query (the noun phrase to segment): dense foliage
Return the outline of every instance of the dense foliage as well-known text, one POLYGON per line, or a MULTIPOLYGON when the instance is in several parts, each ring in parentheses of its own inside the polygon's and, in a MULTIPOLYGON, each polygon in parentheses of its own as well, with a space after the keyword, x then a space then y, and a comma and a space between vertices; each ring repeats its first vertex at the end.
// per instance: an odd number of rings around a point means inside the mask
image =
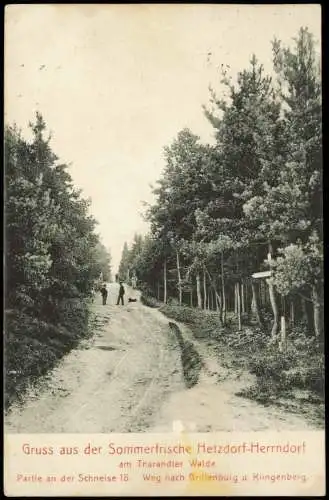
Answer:
POLYGON ((8 402, 24 388, 33 379, 53 366, 58 359, 88 333, 89 303, 95 283, 102 274, 110 278, 110 256, 95 233, 95 221, 88 213, 89 204, 74 187, 66 166, 60 163, 50 147, 50 137, 45 138, 46 125, 41 115, 37 113, 35 123, 30 124, 33 135, 32 142, 27 142, 15 126, 6 126, 5 131, 5 258, 5 337, 6 395, 8 402))
POLYGON ((215 338, 222 355, 232 350, 232 358, 256 375, 257 383, 249 392, 249 396, 264 401, 278 401, 284 396, 291 402, 294 397, 304 397, 307 402, 324 396, 323 315, 322 157, 321 77, 319 56, 311 33, 303 27, 290 49, 277 40, 273 42, 273 77, 266 75, 262 66, 253 55, 249 67, 239 72, 235 80, 223 73, 220 89, 211 89, 211 103, 204 110, 214 129, 215 145, 203 144, 190 130, 184 129, 165 151, 166 165, 155 190, 156 202, 149 208, 150 234, 144 239, 138 257, 126 248, 125 261, 137 270, 144 304, 158 308, 169 317, 188 324, 196 336, 215 338))
POLYGON ((321 338, 323 334, 323 274, 321 85, 320 62, 312 35, 306 28, 301 28, 292 48, 284 47, 278 39, 273 42, 273 76, 266 75, 262 66, 253 55, 249 67, 239 72, 236 79, 223 73, 220 89, 211 89, 211 103, 204 111, 214 128, 215 145, 204 144, 188 129, 181 130, 171 145, 165 148, 166 166, 154 192, 157 201, 147 211, 152 231, 136 249, 136 237, 131 251, 126 244, 122 265, 136 269, 140 282, 156 297, 167 303, 172 297, 180 303, 219 311, 222 323, 226 324, 228 311, 234 311, 239 318, 239 328, 253 317, 276 339, 279 332, 281 316, 285 317, 288 325, 303 322, 309 335, 321 338), (269 279, 251 279, 253 273, 268 270, 271 274, 269 279))

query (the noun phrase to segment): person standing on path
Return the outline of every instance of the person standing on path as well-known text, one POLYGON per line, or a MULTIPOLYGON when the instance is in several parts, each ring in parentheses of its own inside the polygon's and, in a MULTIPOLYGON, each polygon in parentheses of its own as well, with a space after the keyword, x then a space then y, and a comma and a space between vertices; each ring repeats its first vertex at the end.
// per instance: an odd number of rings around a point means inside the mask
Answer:
POLYGON ((101 287, 100 291, 102 296, 102 304, 105 305, 106 305, 108 293, 107 289, 105 284, 101 287))
POLYGON ((124 305, 124 298, 125 290, 122 282, 120 282, 119 294, 118 296, 117 305, 119 305, 120 300, 121 302, 121 304, 124 305))

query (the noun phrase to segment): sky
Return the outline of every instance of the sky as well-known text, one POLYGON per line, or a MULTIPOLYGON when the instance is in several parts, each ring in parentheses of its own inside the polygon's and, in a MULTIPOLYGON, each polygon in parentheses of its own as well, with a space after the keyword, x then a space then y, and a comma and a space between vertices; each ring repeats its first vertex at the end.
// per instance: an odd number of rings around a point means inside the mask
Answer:
POLYGON ((143 219, 143 202, 153 203, 152 188, 164 168, 163 147, 170 144, 180 130, 187 126, 205 142, 213 141, 213 131, 202 110, 202 104, 209 104, 209 84, 220 92, 218 66, 228 64, 232 77, 247 66, 253 52, 267 71, 271 71, 271 40, 276 37, 289 45, 301 26, 307 26, 319 42, 321 38, 321 11, 319 5, 309 4, 289 5, 153 4, 51 4, 7 5, 5 17, 5 123, 16 123, 28 137, 28 125, 37 110, 41 112, 52 134, 52 148, 63 162, 70 164, 69 170, 75 185, 82 190, 83 196, 91 199, 91 212, 98 222, 97 230, 104 245, 111 250, 113 271, 117 271, 124 242, 131 242, 135 233, 146 233, 149 227, 143 219))

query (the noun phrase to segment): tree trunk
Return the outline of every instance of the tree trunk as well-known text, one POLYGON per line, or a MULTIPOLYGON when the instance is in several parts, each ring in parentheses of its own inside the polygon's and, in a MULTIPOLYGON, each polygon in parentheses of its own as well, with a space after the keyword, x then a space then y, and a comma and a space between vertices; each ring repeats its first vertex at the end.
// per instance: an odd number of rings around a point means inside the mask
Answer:
POLYGON ((281 339, 279 343, 279 349, 282 353, 283 352, 286 350, 286 344, 287 346, 286 339, 286 322, 285 317, 283 314, 281 317, 281 339))
MULTIPOLYGON (((253 293, 251 304, 251 313, 256 315, 256 309, 254 297, 254 295, 253 293)), ((253 290, 256 294, 255 285, 252 285, 252 292, 253 290)))
POLYGON ((241 331, 242 327, 241 318, 241 302, 240 289, 240 285, 238 282, 236 287, 237 295, 237 309, 239 330, 241 331))
MULTIPOLYGON (((273 313, 273 324, 272 328, 271 333, 272 338, 275 338, 277 336, 279 329, 279 312, 275 288, 271 280, 271 279, 266 280, 266 281, 268 285, 269 297, 273 313)), ((268 260, 270 260, 272 255, 273 255, 273 246, 271 241, 269 241, 268 244, 268 260)))
POLYGON ((272 309, 273 313, 273 324, 272 328, 271 333, 272 338, 275 338, 277 336, 279 329, 279 311, 277 302, 276 293, 274 286, 271 281, 272 280, 266 280, 269 288, 269 296, 272 309))
POLYGON ((242 312, 244 315, 246 311, 245 302, 245 286, 243 282, 241 285, 241 300, 242 312))
POLYGON ((176 253, 177 268, 178 284, 179 300, 179 304, 182 305, 182 289, 181 278, 180 267, 179 254, 177 250, 176 253))
POLYGON ((225 326, 226 320, 226 301, 225 288, 224 269, 224 259, 223 252, 221 252, 221 275, 222 295, 222 308, 221 306, 222 313, 221 318, 222 316, 222 324, 224 324, 225 326))
POLYGON ((268 302, 267 299, 267 288, 265 282, 264 285, 264 306, 266 307, 268 302))
POLYGON ((302 296, 301 300, 303 315, 305 321, 308 329, 309 333, 313 332, 313 327, 312 314, 310 306, 310 302, 303 297, 302 296))
POLYGON ((209 278, 210 284, 213 289, 214 293, 215 302, 216 306, 216 310, 220 312, 220 319, 223 326, 222 310, 222 305, 223 301, 222 299, 217 292, 215 284, 215 282, 208 271, 206 267, 204 267, 204 270, 207 274, 209 278))
POLYGON ((261 306, 263 307, 265 306, 264 289, 265 287, 263 281, 260 281, 260 292, 261 302, 261 306))
POLYGON ((238 312, 238 306, 237 289, 237 283, 235 283, 234 290, 234 312, 237 316, 238 312))
POLYGON ((207 270, 207 273, 212 287, 213 289, 213 297, 212 304, 213 310, 220 311, 221 311, 221 308, 222 300, 220 296, 217 292, 216 287, 216 280, 214 280, 211 276, 207 270))
POLYGON ((261 314, 260 309, 257 292, 256 285, 254 281, 251 282, 252 298, 252 311, 255 314, 257 322, 260 327, 264 328, 264 322, 261 314))
POLYGON ((251 306, 250 291, 251 287, 250 282, 247 282, 246 287, 246 310, 248 314, 249 314, 251 310, 251 306))
POLYGON ((321 338, 323 334, 322 315, 320 299, 320 296, 317 288, 314 284, 312 287, 313 313, 314 323, 314 332, 316 337, 321 338))
POLYGON ((191 283, 190 298, 190 306, 193 307, 193 286, 191 283))
POLYGON ((219 311, 219 315, 221 323, 224 327, 223 318, 223 298, 218 295, 215 284, 215 281, 211 276, 207 268, 205 267, 204 266, 204 271, 207 273, 210 283, 215 295, 215 298, 216 310, 219 311))
POLYGON ((295 319, 295 313, 294 300, 292 296, 290 303, 290 322, 290 328, 292 329, 294 327, 295 319))
POLYGON ((259 301, 259 305, 261 308, 263 304, 262 303, 262 286, 261 279, 258 284, 259 301))
POLYGON ((203 274, 203 307, 205 311, 207 308, 207 297, 206 280, 206 274, 204 269, 203 274))
POLYGON ((216 293, 216 305, 217 309, 219 312, 220 317, 222 320, 222 306, 223 300, 222 302, 222 297, 219 297, 216 293))
POLYGON ((215 290, 215 299, 216 311, 218 312, 220 309, 220 302, 218 296, 217 298, 217 294, 215 290))
POLYGON ((164 298, 163 300, 166 305, 167 301, 167 259, 165 259, 164 264, 164 298))
POLYGON ((158 280, 157 285, 157 299, 160 300, 160 284, 158 280))
POLYGON ((202 298, 201 293, 200 276, 198 272, 196 276, 197 295, 197 306, 198 308, 202 308, 202 298))
POLYGON ((267 288, 266 283, 262 283, 263 287, 263 305, 265 308, 267 304, 266 297, 266 292, 267 288))

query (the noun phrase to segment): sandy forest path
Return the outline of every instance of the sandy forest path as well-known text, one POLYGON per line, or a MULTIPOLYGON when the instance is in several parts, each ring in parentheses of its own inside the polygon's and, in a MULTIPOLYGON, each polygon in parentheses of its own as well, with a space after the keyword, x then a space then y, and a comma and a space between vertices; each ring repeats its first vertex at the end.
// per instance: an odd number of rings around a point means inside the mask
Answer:
MULTIPOLYGON (((197 432, 222 431, 293 430, 310 429, 310 425, 303 418, 272 407, 266 407, 235 395, 242 383, 247 383, 244 374, 236 373, 233 377, 222 368, 210 344, 193 340, 188 329, 180 324, 184 337, 190 337, 204 362, 198 383, 190 389, 186 389, 182 367, 180 347, 174 332, 169 327, 169 320, 157 310, 146 307, 139 301, 120 306, 116 305, 118 284, 110 284, 109 289, 108 305, 102 307, 100 297, 96 296, 94 308, 97 315, 98 326, 92 338, 65 356, 56 368, 38 386, 27 394, 23 404, 13 406, 5 419, 5 430, 9 433, 93 433, 130 432, 168 432, 185 428, 197 432)), ((139 298, 139 293, 127 287, 126 296, 139 298)))

